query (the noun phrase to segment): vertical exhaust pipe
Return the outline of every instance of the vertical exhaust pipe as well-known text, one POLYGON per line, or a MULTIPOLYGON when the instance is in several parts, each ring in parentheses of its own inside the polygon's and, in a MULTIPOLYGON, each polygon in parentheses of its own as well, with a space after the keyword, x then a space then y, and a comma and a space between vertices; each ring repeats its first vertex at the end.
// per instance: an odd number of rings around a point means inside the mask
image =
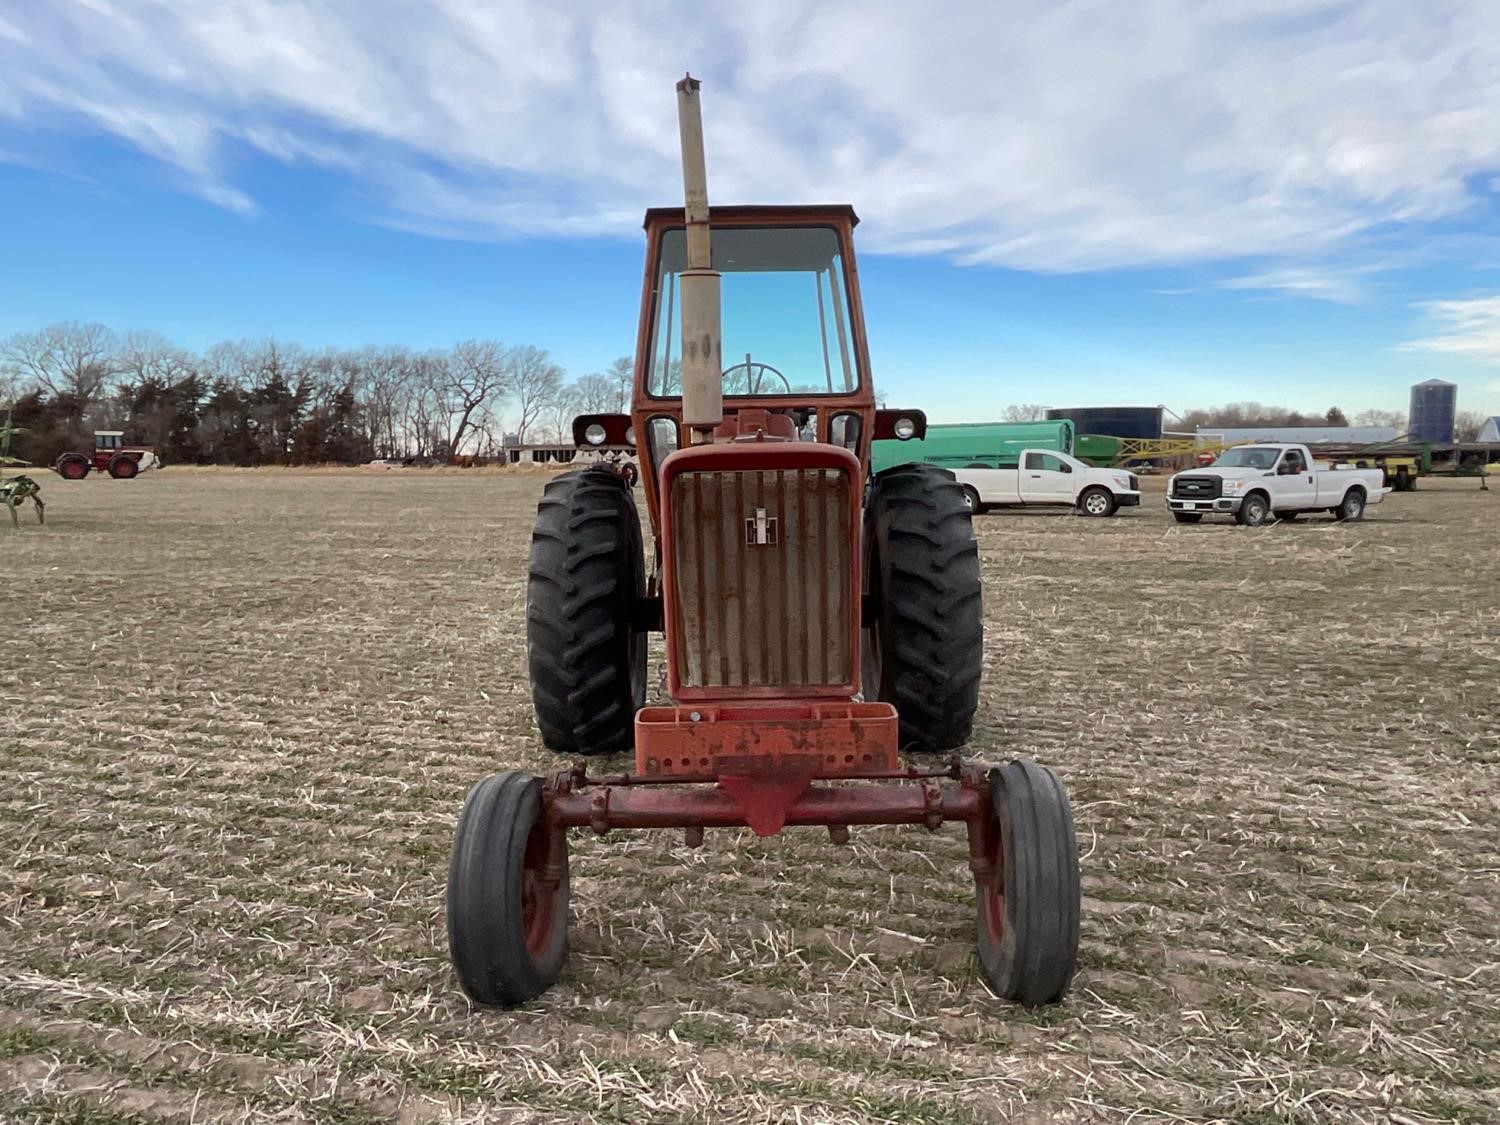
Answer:
POLYGON ((693 442, 707 441, 709 432, 723 421, 721 334, 721 275, 712 268, 709 215, 699 82, 689 74, 676 84, 684 187, 687 252, 687 269, 680 275, 682 332, 682 386, 683 420, 693 442))

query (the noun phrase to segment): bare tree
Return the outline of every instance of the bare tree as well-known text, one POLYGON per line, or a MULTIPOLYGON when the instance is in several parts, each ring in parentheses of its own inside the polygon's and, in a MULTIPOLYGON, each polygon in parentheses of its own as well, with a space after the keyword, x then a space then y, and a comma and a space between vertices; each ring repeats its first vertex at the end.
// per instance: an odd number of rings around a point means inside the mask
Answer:
POLYGON ((615 385, 615 395, 608 409, 599 411, 619 413, 627 411, 631 402, 634 367, 634 362, 631 356, 622 356, 612 361, 604 375, 615 385))
POLYGON ((1376 426, 1394 428, 1398 430, 1405 430, 1407 424, 1405 412, 1374 409, 1368 409, 1355 415, 1353 420, 1355 425, 1364 426, 1376 426))
POLYGON ((457 344, 447 356, 436 360, 434 389, 438 392, 440 405, 452 422, 447 441, 449 455, 457 454, 474 429, 484 420, 484 413, 509 392, 511 374, 508 370, 508 353, 495 341, 468 340, 457 344))
POLYGON ((578 413, 623 413, 619 397, 619 384, 615 377, 609 374, 596 374, 582 375, 574 385, 578 413))
POLYGON ((54 396, 71 395, 83 410, 92 403, 107 379, 118 373, 116 356, 117 342, 114 332, 97 323, 83 324, 69 322, 54 324, 37 332, 14 334, 0 348, 0 361, 15 380, 39 386, 54 396))
POLYGON ((1013 404, 1005 408, 1002 414, 1003 420, 1009 422, 1023 422, 1043 420, 1045 417, 1046 407, 1038 404, 1013 404))
POLYGON ((585 404, 580 384, 591 376, 586 376, 574 383, 562 386, 555 395, 547 410, 548 433, 558 444, 570 444, 572 440, 572 421, 578 414, 597 413, 585 404))
POLYGON ((562 387, 564 373, 561 368, 552 362, 546 351, 529 345, 512 349, 508 352, 506 365, 508 390, 516 402, 519 412, 516 427, 517 440, 524 444, 528 430, 549 406, 562 387))
POLYGON ((1478 434, 1488 419, 1487 415, 1477 411, 1460 411, 1455 415, 1454 426, 1454 439, 1458 442, 1473 442, 1478 440, 1478 434))

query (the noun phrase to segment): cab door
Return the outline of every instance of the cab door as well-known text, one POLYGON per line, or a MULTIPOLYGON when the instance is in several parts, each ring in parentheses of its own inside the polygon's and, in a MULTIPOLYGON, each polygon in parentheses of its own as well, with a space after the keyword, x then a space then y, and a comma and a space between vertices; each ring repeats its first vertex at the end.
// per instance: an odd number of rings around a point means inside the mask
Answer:
POLYGON ((1274 471, 1275 475, 1272 509, 1297 510, 1312 508, 1317 505, 1316 486, 1313 466, 1299 449, 1287 449, 1281 456, 1274 471))
POLYGON ((1073 504, 1075 497, 1075 484, 1072 467, 1056 455, 1034 450, 1025 452, 1020 474, 1020 490, 1022 502, 1030 504, 1073 504))

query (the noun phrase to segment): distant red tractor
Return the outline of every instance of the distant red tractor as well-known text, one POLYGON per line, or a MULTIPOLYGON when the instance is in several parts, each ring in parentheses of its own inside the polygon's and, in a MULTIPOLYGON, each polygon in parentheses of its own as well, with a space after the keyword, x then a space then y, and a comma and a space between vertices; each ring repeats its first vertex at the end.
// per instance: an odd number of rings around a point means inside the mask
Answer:
POLYGON ((132 479, 141 472, 160 466, 160 461, 151 447, 140 445, 126 445, 123 441, 123 431, 95 431, 95 447, 92 458, 84 454, 70 451, 61 455, 54 464, 54 470, 65 479, 81 480, 92 471, 106 472, 115 479, 132 479))

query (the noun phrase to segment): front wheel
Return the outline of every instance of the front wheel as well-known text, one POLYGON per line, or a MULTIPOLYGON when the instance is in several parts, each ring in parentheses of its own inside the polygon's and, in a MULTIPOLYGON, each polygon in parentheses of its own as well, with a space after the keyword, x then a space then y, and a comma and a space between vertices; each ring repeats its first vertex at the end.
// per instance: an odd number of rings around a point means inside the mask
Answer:
POLYGON ((133 458, 123 455, 117 455, 108 462, 107 470, 110 476, 115 479, 132 479, 138 474, 139 465, 133 458))
POLYGON ((1268 501, 1262 493, 1252 493, 1243 500, 1236 514, 1237 522, 1244 526, 1258 526, 1268 521, 1270 517, 1270 509, 1268 501))
POLYGON ((546 817, 540 780, 516 770, 486 777, 471 789, 458 820, 451 854, 446 907, 450 956, 463 991, 478 1005, 512 1007, 537 997, 557 980, 566 958, 569 876, 565 829, 550 824, 546 817))
POLYGON ((982 512, 982 504, 977 490, 970 486, 963 486, 964 499, 969 508, 971 514, 978 514, 982 512))
POLYGON ((1357 488, 1348 490, 1338 507, 1334 509, 1335 519, 1341 521, 1356 521, 1362 519, 1365 512, 1366 502, 1364 493, 1357 488))
POLYGON ((1081 514, 1093 517, 1107 517, 1113 514, 1117 506, 1113 494, 1105 488, 1095 487, 1085 490, 1079 499, 1078 507, 1081 514))
POLYGON ((1070 806, 1063 784, 1050 770, 1026 759, 1018 759, 990 773, 990 809, 977 829, 989 868, 978 875, 978 949, 981 968, 992 988, 1002 996, 1030 1007, 1054 1002, 1063 996, 1076 970, 1080 930, 1081 889, 1077 846, 1070 806))

